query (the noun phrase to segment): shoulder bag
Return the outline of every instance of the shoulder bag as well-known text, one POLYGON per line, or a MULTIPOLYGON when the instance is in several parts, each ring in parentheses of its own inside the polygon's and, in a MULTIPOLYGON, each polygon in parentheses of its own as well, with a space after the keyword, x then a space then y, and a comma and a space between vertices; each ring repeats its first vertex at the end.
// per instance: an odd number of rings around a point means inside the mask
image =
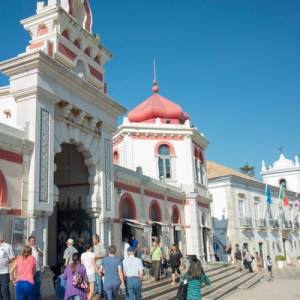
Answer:
POLYGON ((77 265, 75 273, 76 275, 74 275, 72 283, 74 287, 84 289, 88 288, 88 279, 86 278, 81 274, 80 275, 78 271, 77 274, 76 273, 76 272, 79 264, 79 271, 80 269, 81 264, 79 262, 78 265, 77 265))
POLYGON ((179 286, 177 293, 177 295, 175 299, 178 300, 186 300, 187 298, 188 283, 188 279, 185 284, 184 281, 184 279, 179 286))

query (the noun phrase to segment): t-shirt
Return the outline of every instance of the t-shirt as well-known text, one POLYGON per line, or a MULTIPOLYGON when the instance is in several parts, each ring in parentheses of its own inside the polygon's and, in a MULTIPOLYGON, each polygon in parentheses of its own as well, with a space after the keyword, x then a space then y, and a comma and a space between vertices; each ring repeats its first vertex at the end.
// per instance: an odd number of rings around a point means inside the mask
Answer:
POLYGON ((241 260, 241 256, 242 256, 241 252, 239 248, 236 248, 235 250, 236 254, 235 252, 235 258, 239 260, 241 260))
MULTIPOLYGON (((101 256, 105 257, 106 255, 106 251, 103 244, 99 242, 97 245, 95 243, 94 248, 94 254, 97 256, 101 255, 101 256)), ((99 268, 102 262, 103 258, 97 258, 96 261, 96 265, 99 270, 99 268)))
POLYGON ((8 274, 9 272, 9 259, 11 259, 15 257, 13 250, 11 245, 4 242, 3 242, 1 246, 0 247, 0 274, 8 274))
POLYGON ((82 246, 78 249, 78 253, 81 255, 86 252, 86 249, 82 246))
POLYGON ((173 253, 175 252, 173 252, 170 257, 170 261, 171 265, 179 266, 181 264, 181 260, 179 260, 183 257, 180 251, 178 252, 173 253))
POLYGON ((252 262, 252 260, 251 256, 249 252, 247 252, 246 255, 246 261, 248 262, 252 262))
POLYGON ((127 251, 130 246, 127 242, 123 242, 123 248, 124 254, 123 252, 124 259, 128 258, 129 257, 128 252, 129 251, 127 251))
POLYGON ((73 262, 73 261, 72 257, 74 253, 78 253, 78 251, 75 247, 71 246, 67 248, 64 253, 64 257, 63 257, 64 259, 68 258, 69 259, 68 264, 74 263, 73 262))
POLYGON ((38 250, 41 252, 42 252, 40 248, 37 245, 33 246, 31 246, 32 250, 32 256, 35 257, 36 261, 36 272, 40 271, 40 267, 39 263, 40 257, 38 254, 38 252, 35 248, 35 246, 37 246, 38 250))
POLYGON ((105 277, 104 276, 105 285, 115 285, 120 283, 120 280, 118 270, 118 266, 120 266, 122 265, 121 260, 117 257, 113 257, 109 256, 104 258, 103 259, 101 265, 104 267, 105 277))
MULTIPOLYGON (((157 246, 155 250, 153 251, 152 256, 152 260, 155 261, 160 261, 161 259, 161 252, 162 254, 161 248, 157 246)), ((154 249, 152 248, 150 252, 154 249)))
POLYGON ((56 292, 58 296, 60 299, 64 299, 65 295, 65 291, 67 283, 67 282, 68 281, 63 279, 63 275, 61 275, 56 279, 55 283, 57 284, 56 292))
POLYGON ((270 258, 268 259, 267 260, 267 266, 272 266, 272 259, 270 258))
POLYGON ((93 266, 93 259, 96 255, 92 252, 86 252, 81 255, 81 260, 82 260, 84 265, 86 269, 87 275, 90 275, 95 274, 95 270, 93 266))
POLYGON ((140 243, 135 239, 132 241, 130 241, 130 245, 132 248, 133 246, 135 250, 136 249, 138 244, 140 243))
POLYGON ((227 240, 226 243, 227 247, 231 246, 229 247, 231 248, 232 247, 231 242, 231 240, 227 240))
POLYGON ((31 255, 27 257, 27 262, 28 262, 25 266, 23 256, 20 256, 16 261, 19 273, 18 273, 17 277, 17 281, 27 281, 33 284, 35 283, 34 281, 34 277, 33 273, 34 267, 36 264, 36 258, 31 255))
POLYGON ((148 254, 144 254, 144 252, 141 256, 141 259, 144 260, 144 259, 148 261, 152 261, 152 257, 148 254))

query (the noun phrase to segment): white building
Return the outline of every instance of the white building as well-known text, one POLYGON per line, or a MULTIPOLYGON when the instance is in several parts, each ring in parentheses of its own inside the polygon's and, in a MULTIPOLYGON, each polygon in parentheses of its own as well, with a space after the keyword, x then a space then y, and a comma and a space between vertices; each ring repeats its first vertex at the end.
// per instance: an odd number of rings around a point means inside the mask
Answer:
MULTIPOLYGON (((173 243, 178 243, 184 254, 195 254, 204 262, 214 260, 211 229, 211 200, 208 196, 205 151, 209 143, 190 123, 190 118, 179 106, 158 95, 157 86, 147 108, 156 108, 155 114, 146 119, 138 119, 133 110, 117 129, 118 117, 126 113, 126 108, 108 96, 104 65, 112 58, 112 54, 101 44, 100 35, 92 33, 93 17, 88 0, 48 0, 48 5, 38 1, 36 15, 21 22, 32 38, 25 52, 12 59, 0 63, 0 71, 9 77, 10 85, 0 89, 0 230, 5 233, 5 241, 12 244, 15 250, 22 249, 30 235, 36 236, 37 245, 44 250, 42 284, 42 297, 54 296, 53 276, 58 273, 68 238, 83 238, 85 242, 90 241, 92 234, 98 233, 105 246, 115 244, 121 257, 121 238, 134 232, 143 247, 150 247, 153 236, 159 236, 165 257, 173 243), (16 219, 24 223, 24 228, 14 226, 16 219), (157 109, 158 102, 168 109, 157 109), (14 235, 17 231, 21 240, 17 241, 14 235)), ((10 290, 14 299, 14 287, 10 290)))
MULTIPOLYGON (((280 190, 279 185, 275 186, 270 184, 270 189, 272 202, 269 206, 266 201, 266 184, 246 175, 216 163, 207 161, 208 185, 213 199, 212 218, 213 226, 215 230, 215 235, 218 239, 219 249, 214 252, 223 260, 227 260, 228 258, 225 252, 226 242, 226 237, 229 236, 233 245, 238 244, 242 247, 249 249, 253 256, 255 251, 259 252, 265 260, 268 254, 274 260, 276 255, 281 254, 287 257, 286 264, 298 264, 296 259, 300 254, 299 227, 300 217, 298 208, 294 206, 296 191, 285 190, 290 206, 284 207, 282 200, 278 200, 280 190)), ((280 164, 278 161, 273 166, 280 164)), ((278 174, 279 178, 283 178, 278 174)))

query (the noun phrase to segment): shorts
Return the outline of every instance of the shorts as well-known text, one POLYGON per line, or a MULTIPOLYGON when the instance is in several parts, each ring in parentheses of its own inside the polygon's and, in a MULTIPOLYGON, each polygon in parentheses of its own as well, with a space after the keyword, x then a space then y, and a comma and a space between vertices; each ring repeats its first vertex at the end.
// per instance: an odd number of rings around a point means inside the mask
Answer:
POLYGON ((96 276, 94 272, 93 274, 87 275, 88 277, 88 282, 91 283, 92 282, 96 282, 96 276))
POLYGON ((112 300, 118 297, 119 287, 120 289, 120 283, 118 284, 104 284, 104 288, 103 288, 106 299, 107 300, 112 300))
POLYGON ((244 269, 244 265, 243 265, 241 260, 239 259, 235 259, 234 263, 234 267, 241 269, 244 269))
POLYGON ((176 265, 171 265, 172 273, 173 274, 175 274, 175 268, 177 270, 177 274, 180 275, 181 273, 179 269, 179 265, 177 266, 178 265, 174 266, 176 265))
POLYGON ((268 271, 271 272, 272 272, 272 266, 268 266, 268 271))
POLYGON ((227 250, 227 254, 231 255, 232 251, 232 248, 230 248, 227 250))

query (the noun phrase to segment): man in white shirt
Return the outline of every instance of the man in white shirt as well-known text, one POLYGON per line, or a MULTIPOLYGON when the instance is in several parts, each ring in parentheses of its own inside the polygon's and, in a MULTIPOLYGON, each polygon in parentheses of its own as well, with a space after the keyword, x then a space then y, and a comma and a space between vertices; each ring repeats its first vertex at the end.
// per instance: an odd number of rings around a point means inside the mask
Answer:
POLYGON ((32 256, 35 257, 36 261, 36 274, 34 277, 35 284, 35 288, 36 296, 37 300, 41 299, 41 271, 39 263, 39 258, 42 257, 43 257, 43 253, 39 247, 35 244, 35 238, 34 236, 30 236, 28 239, 28 245, 31 246, 32 250, 32 256))
POLYGON ((10 283, 9 268, 9 263, 13 262, 15 258, 14 252, 13 251, 12 246, 4 242, 4 237, 2 232, 0 232, 0 298, 4 300, 10 300, 9 281, 10 283), (1 289, 2 291, 2 296, 1 293, 1 289))
POLYGON ((128 249, 130 246, 128 242, 129 242, 128 238, 126 237, 124 237, 123 242, 123 259, 125 259, 129 257, 128 253, 128 249))

